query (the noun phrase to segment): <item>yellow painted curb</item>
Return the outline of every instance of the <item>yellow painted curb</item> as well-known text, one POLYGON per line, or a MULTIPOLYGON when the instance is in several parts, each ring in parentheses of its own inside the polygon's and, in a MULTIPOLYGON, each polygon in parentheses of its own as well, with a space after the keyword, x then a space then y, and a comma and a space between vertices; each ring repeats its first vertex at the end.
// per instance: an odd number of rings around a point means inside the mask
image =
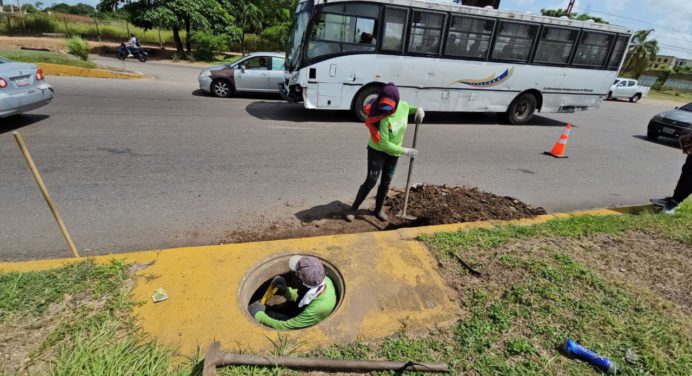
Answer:
POLYGON ((102 69, 95 69, 64 65, 44 63, 38 63, 37 65, 42 69, 45 75, 52 76, 74 76, 96 78, 123 79, 139 79, 145 77, 139 73, 120 72, 102 69))
MULTIPOLYGON (((461 230, 505 224, 529 225, 572 216, 597 215, 619 215, 622 211, 603 209, 563 214, 545 215, 527 220, 481 222, 412 228, 387 231, 258 242, 179 248, 90 257, 96 262, 104 263, 114 259, 145 265, 137 273, 138 277, 132 293, 135 301, 143 302, 134 308, 134 313, 144 331, 156 337, 162 344, 178 350, 180 354, 191 356, 217 339, 226 349, 256 352, 270 351, 279 334, 255 322, 246 311, 248 302, 239 302, 240 288, 250 271, 272 258, 299 253, 316 255, 332 263, 342 275, 345 283, 346 293, 339 309, 323 322, 311 328, 282 333, 291 340, 303 342, 302 350, 310 350, 333 344, 382 338, 406 328, 428 330, 447 327, 458 319, 460 305, 454 301, 454 295, 436 270, 436 262, 423 243, 413 240, 417 235, 461 230), (169 296, 168 300, 153 304, 151 297, 157 288, 164 288, 169 296)), ((0 272, 24 272, 50 269, 78 261, 74 258, 10 263, 0 263, 0 272)))

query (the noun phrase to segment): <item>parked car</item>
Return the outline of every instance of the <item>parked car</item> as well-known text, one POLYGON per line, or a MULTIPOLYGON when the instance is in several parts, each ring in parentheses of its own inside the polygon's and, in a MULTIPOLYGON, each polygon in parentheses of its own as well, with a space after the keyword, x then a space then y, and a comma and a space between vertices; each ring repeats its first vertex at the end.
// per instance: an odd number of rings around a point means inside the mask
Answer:
POLYGON ((637 85, 637 80, 622 78, 616 78, 608 93, 607 99, 611 99, 624 98, 629 99, 630 102, 635 103, 639 101, 642 98, 647 96, 650 88, 637 85))
POLYGON ((47 105, 54 97, 54 89, 45 79, 44 75, 40 68, 34 64, 12 62, 4 58, 0 57, 0 118, 6 117, 19 114, 47 105))
POLYGON ((229 65, 221 65, 209 67, 202 70, 198 78, 200 89, 215 96, 222 97, 228 97, 237 92, 254 92, 279 93, 279 86, 284 78, 285 53, 273 53, 259 52, 248 55, 229 65))
POLYGON ((654 116, 650 121, 647 128, 647 137, 650 139, 655 139, 661 136, 673 138, 678 138, 681 136, 692 132, 692 102, 680 107, 675 107, 675 109, 660 113, 654 116))

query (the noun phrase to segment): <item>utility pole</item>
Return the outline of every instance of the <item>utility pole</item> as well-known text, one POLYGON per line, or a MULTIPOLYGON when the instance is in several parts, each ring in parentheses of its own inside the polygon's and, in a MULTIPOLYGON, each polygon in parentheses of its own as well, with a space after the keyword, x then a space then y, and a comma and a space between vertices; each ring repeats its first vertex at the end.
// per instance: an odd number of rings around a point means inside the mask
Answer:
POLYGON ((574 6, 576 1, 577 0, 569 0, 569 3, 567 7, 566 13, 567 17, 570 17, 574 6))

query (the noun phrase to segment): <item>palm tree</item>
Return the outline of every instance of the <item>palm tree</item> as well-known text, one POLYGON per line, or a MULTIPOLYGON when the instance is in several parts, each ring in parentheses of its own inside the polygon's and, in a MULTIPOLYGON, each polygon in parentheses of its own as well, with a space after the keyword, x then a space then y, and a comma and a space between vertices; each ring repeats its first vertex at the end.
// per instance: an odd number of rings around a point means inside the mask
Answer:
POLYGON ((630 44, 623 67, 623 71, 630 73, 637 79, 649 66, 651 62, 655 59, 659 49, 656 39, 647 40, 654 29, 649 29, 647 30, 640 30, 635 33, 630 44))

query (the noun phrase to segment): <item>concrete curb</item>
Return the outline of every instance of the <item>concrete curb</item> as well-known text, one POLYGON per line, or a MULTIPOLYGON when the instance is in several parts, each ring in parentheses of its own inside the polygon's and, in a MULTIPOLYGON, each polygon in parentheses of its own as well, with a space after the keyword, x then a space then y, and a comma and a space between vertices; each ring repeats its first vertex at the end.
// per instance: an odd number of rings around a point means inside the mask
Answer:
POLYGON ((86 68, 64 65, 44 63, 38 63, 37 65, 42 69, 45 75, 50 76, 73 76, 95 78, 122 79, 139 79, 144 78, 144 75, 140 73, 121 72, 103 69, 96 69, 86 68))

